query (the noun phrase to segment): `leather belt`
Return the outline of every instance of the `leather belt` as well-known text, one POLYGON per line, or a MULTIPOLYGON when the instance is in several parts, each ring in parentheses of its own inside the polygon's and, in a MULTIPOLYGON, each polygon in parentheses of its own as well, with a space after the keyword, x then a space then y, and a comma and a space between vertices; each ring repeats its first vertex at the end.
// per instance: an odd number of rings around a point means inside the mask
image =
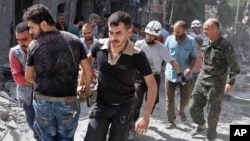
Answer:
POLYGON ((74 103, 76 99, 76 96, 72 96, 60 97, 55 97, 47 96, 40 94, 34 93, 34 98, 50 102, 56 102, 69 103, 67 104, 72 103, 74 103))
POLYGON ((153 72, 154 75, 160 75, 162 73, 160 72, 153 72))

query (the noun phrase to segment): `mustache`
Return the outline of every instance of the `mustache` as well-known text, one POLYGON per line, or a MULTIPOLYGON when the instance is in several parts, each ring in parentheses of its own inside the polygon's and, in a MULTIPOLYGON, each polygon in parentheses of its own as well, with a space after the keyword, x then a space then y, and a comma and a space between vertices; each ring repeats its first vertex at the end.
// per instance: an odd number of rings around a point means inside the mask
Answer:
POLYGON ((146 38, 146 43, 149 45, 153 44, 157 41, 155 40, 147 40, 146 38))
POLYGON ((85 40, 90 41, 94 40, 93 39, 92 37, 90 38, 86 37, 88 38, 85 37, 85 40))
POLYGON ((24 48, 28 48, 28 46, 24 45, 20 47, 24 48))

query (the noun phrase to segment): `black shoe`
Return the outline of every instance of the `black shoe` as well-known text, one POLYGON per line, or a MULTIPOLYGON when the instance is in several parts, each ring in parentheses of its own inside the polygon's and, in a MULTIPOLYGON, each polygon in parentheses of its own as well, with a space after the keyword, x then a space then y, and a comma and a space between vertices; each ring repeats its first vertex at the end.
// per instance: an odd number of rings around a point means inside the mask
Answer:
POLYGON ((167 124, 165 128, 167 129, 171 129, 176 128, 176 124, 172 122, 168 123, 170 124, 167 124))
POLYGON ((196 136, 196 135, 201 133, 202 132, 206 130, 206 129, 207 128, 203 129, 198 126, 191 131, 191 136, 196 136))

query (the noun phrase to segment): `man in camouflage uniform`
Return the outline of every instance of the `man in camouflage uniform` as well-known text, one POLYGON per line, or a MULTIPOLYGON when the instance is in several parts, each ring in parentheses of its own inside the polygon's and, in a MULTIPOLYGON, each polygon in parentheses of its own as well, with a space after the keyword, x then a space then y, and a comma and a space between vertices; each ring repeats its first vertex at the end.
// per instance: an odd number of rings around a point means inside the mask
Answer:
POLYGON ((204 118, 204 114, 203 109, 208 103, 207 108, 208 116, 207 120, 208 124, 207 133, 207 137, 204 139, 208 141, 213 141, 217 136, 216 130, 218 122, 221 109, 221 105, 224 92, 231 92, 233 89, 233 85, 235 81, 236 75, 240 73, 240 69, 238 64, 236 60, 236 56, 233 48, 231 44, 224 38, 220 35, 219 28, 220 23, 217 19, 211 18, 206 21, 203 26, 204 31, 207 37, 209 38, 210 42, 206 48, 204 49, 203 60, 202 68, 197 80, 194 90, 192 94, 192 100, 190 109, 190 113, 193 120, 198 125, 191 133, 193 137, 201 132, 206 130, 206 121, 204 118))

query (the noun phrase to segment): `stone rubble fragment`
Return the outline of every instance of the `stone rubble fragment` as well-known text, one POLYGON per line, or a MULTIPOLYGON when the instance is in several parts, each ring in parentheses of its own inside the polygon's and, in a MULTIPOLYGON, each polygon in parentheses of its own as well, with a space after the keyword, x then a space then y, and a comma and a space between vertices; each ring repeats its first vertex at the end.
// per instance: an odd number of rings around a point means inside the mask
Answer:
POLYGON ((19 124, 22 123, 26 123, 24 113, 20 103, 17 102, 9 97, 5 95, 6 93, 2 91, 0 91, 0 141, 20 141, 21 136, 21 132, 22 126, 25 124, 19 124))

